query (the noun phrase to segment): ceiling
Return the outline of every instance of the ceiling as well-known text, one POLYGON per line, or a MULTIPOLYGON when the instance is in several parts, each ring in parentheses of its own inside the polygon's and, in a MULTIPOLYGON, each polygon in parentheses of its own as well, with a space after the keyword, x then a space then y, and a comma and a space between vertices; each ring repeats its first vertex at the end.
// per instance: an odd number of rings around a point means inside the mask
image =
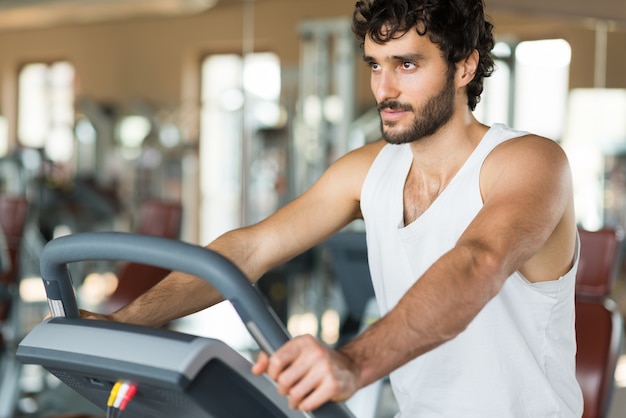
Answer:
MULTIPOLYGON (((89 22, 152 15, 182 15, 205 11, 213 7, 240 4, 248 2, 257 3, 275 1, 279 0, 0 0, 0 29, 12 29, 47 26, 66 23, 89 22)), ((523 0, 485 0, 488 9, 495 11, 516 12, 545 15, 553 17, 586 18, 599 19, 622 24, 626 23, 626 0, 523 0)), ((297 0, 280 0, 292 2, 297 0)))
POLYGON ((49 26, 66 23, 82 23, 152 15, 181 15, 195 13, 207 10, 214 6, 219 0, 0 0, 0 29, 17 29, 49 26))
POLYGON ((487 8, 513 12, 519 12, 540 14, 552 16, 579 18, 587 18, 598 19, 617 22, 626 23, 626 1, 622 0, 512 0, 485 0, 487 8))

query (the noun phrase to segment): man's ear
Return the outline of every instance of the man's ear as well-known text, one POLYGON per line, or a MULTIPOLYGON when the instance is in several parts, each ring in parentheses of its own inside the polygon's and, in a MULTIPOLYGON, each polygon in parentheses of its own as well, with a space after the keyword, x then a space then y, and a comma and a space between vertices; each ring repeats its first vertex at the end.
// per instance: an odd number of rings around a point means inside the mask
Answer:
POLYGON ((471 82, 475 76, 478 65, 479 59, 479 54, 477 50, 474 50, 470 56, 464 60, 459 62, 457 66, 458 81, 461 86, 465 86, 471 82))

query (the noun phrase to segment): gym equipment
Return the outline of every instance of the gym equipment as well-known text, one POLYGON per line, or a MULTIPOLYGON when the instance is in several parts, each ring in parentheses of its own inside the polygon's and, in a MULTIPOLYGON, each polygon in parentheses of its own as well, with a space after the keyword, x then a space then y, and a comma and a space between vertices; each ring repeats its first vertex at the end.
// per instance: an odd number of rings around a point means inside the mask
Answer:
MULTIPOLYGON (((345 341, 351 339, 381 317, 376 300, 369 269, 365 231, 342 231, 329 238, 325 244, 328 250, 329 259, 334 275, 340 286, 347 308, 347 320, 358 323, 360 327, 353 333, 343 337, 345 341)), ((377 381, 359 390, 346 402, 346 406, 359 418, 376 418, 382 403, 382 395, 384 387, 388 384, 388 378, 377 381)))
POLYGON ((370 301, 376 300, 369 269, 365 231, 342 231, 330 237, 324 244, 328 251, 331 268, 340 287, 347 307, 347 316, 354 322, 361 324, 370 301))
POLYGON ((40 259, 41 273, 53 317, 37 325, 20 343, 16 355, 22 363, 41 365, 80 394, 102 408, 107 409, 113 389, 120 380, 134 383, 137 392, 121 415, 125 418, 154 418, 180 416, 197 418, 275 417, 284 418, 311 417, 346 418, 353 417, 344 404, 328 403, 311 413, 290 410, 286 399, 278 394, 274 383, 266 376, 256 376, 251 373, 251 363, 234 350, 219 340, 127 324, 81 319, 79 313, 67 263, 92 260, 119 260, 142 263, 193 274, 209 282, 231 302, 253 337, 264 351, 272 353, 289 339, 288 333, 260 294, 248 281, 241 271, 224 257, 205 248, 165 238, 117 232, 97 232, 71 235, 52 240, 45 246, 40 259))

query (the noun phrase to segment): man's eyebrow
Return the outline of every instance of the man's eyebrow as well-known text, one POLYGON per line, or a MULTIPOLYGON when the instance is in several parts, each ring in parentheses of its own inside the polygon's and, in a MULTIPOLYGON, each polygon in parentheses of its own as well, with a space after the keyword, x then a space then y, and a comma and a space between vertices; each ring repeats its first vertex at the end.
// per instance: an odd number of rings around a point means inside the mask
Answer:
POLYGON ((391 57, 392 60, 400 62, 417 62, 421 61, 425 59, 425 56, 421 53, 411 53, 413 54, 401 55, 396 55, 391 57))
POLYGON ((365 63, 370 63, 375 62, 374 58, 370 56, 364 54, 362 58, 365 63))
MULTIPOLYGON (((386 58, 382 61, 408 62, 417 62, 421 61, 426 57, 420 53, 410 53, 412 54, 400 55, 393 55, 386 58)), ((367 55, 363 55, 363 61, 367 63, 377 62, 377 60, 372 57, 367 55)))

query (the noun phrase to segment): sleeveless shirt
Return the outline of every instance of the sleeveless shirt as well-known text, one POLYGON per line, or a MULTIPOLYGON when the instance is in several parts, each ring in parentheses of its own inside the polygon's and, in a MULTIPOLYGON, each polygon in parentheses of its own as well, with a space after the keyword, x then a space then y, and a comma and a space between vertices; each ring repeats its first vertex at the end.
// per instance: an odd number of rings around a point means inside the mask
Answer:
MULTIPOLYGON (((508 277, 500 291, 458 336, 411 361, 390 374, 390 380, 400 411, 397 417, 406 418, 447 417, 451 418, 560 417, 580 417, 582 413, 582 394, 575 376, 574 290, 578 256, 578 246, 573 268, 565 275, 550 281, 531 283, 518 272, 508 277)), ((491 127, 453 179, 425 212, 409 226, 403 224, 403 189, 413 159, 409 145, 385 145, 371 166, 363 185, 361 195, 361 209, 365 221, 370 271, 379 308, 383 315, 394 307, 402 296, 438 258, 451 249, 483 205, 479 185, 482 164, 492 150, 506 140, 527 134, 499 124, 491 127)))

